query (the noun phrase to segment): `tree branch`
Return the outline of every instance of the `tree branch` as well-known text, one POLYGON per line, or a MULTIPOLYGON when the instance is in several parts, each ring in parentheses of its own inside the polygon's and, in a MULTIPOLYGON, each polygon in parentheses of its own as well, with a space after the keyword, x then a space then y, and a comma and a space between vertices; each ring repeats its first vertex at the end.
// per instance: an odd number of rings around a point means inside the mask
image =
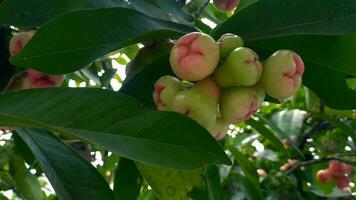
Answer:
POLYGON ((195 14, 195 19, 201 18, 200 17, 202 13, 208 5, 210 1, 211 0, 206 0, 206 2, 201 6, 199 8, 195 14))

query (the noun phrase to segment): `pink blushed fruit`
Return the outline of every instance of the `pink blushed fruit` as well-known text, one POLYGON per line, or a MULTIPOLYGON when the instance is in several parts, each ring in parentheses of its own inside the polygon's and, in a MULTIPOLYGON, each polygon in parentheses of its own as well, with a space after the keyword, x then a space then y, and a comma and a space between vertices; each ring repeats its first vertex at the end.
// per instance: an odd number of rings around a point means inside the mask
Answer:
POLYGON ((321 183, 328 183, 330 181, 331 175, 327 169, 323 169, 325 170, 319 170, 316 175, 317 180, 321 183))
POLYGON ((223 11, 230 11, 234 9, 234 8, 238 6, 239 2, 239 0, 214 0, 214 5, 218 8, 223 11))
POLYGON ((29 69, 28 72, 28 77, 24 80, 22 88, 24 89, 39 88, 43 88, 58 87, 62 84, 64 80, 64 76, 62 75, 50 75, 31 69, 29 69))
POLYGON ((178 79, 174 77, 166 75, 167 76, 163 76, 155 82, 154 87, 153 97, 154 103, 155 103, 158 110, 168 110, 170 106, 172 106, 174 100, 178 92, 182 91, 183 87, 182 82, 178 79))
POLYGON ((235 49, 239 47, 243 47, 244 46, 244 42, 242 38, 240 36, 233 34, 229 33, 225 33, 227 34, 222 35, 218 41, 218 43, 220 51, 220 60, 225 61, 229 54, 235 49))
POLYGON ((335 182, 337 187, 342 190, 343 190, 343 189, 348 187, 350 182, 351 182, 350 178, 345 175, 343 176, 341 176, 337 178, 335 178, 335 182))
POLYGON ((257 112, 260 106, 264 99, 265 95, 262 89, 255 87, 231 87, 223 90, 220 102, 220 110, 222 118, 226 121, 230 123, 238 123, 248 119, 257 112))
POLYGON ((219 48, 217 43, 209 36, 203 33, 198 32, 194 32, 185 35, 178 40, 172 49, 170 55, 170 63, 173 71, 177 76, 183 80, 192 81, 196 81, 201 80, 213 73, 218 63, 219 59, 219 48))
POLYGON ((279 50, 267 59, 264 65, 264 68, 261 79, 260 84, 264 89, 266 93, 275 98, 280 99, 284 99, 293 95, 300 87, 302 82, 302 78, 304 71, 304 64, 300 56, 294 52, 289 50, 279 50))
POLYGON ((262 72, 262 65, 259 60, 258 55, 252 50, 248 48, 244 47, 239 47, 232 51, 229 55, 224 63, 218 67, 215 74, 217 83, 222 87, 241 86, 251 86, 258 82, 261 76, 262 72))
POLYGON ((34 31, 31 31, 27 32, 22 32, 15 35, 11 38, 9 45, 9 51, 11 56, 13 56, 19 53, 25 46, 28 42, 33 36, 35 32, 34 31))

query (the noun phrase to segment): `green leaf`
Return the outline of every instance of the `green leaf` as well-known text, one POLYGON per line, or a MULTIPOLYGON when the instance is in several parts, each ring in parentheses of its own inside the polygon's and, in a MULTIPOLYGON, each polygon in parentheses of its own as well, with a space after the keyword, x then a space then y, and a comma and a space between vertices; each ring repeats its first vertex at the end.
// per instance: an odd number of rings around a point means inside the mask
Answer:
POLYGON ((37 159, 59 198, 60 199, 103 199, 114 200, 114 196, 109 186, 104 179, 93 166, 50 132, 42 129, 19 129, 16 130, 21 138, 23 139, 37 159))
POLYGON ((244 9, 234 15, 221 25, 217 27, 213 33, 214 37, 217 38, 227 32, 240 35, 247 40, 253 40, 274 37, 289 35, 314 34, 317 35, 347 35, 356 32, 356 26, 352 25, 356 23, 356 18, 355 14, 356 10, 356 2, 352 0, 312 0, 314 1, 306 0, 275 0, 271 1, 259 1, 244 9))
POLYGON ((129 96, 119 93, 100 89, 78 88, 55 88, 49 89, 25 90, 0 94, 0 126, 31 127, 45 128, 57 132, 73 135, 103 147, 127 158, 135 160, 173 168, 186 169, 195 169, 210 164, 230 164, 230 161, 221 147, 210 134, 209 132, 193 120, 177 113, 171 112, 156 112, 147 109, 129 96))
POLYGON ((9 156, 10 158, 9 163, 10 167, 11 175, 13 178, 15 187, 18 192, 27 200, 36 200, 41 199, 43 198, 43 194, 41 190, 41 186, 37 177, 31 173, 29 169, 26 168, 24 160, 19 156, 15 154, 13 154, 9 156))
POLYGON ((125 5, 121 0, 102 0, 98 1, 94 0, 51 0, 50 2, 45 0, 33 0, 29 1, 23 0, 4 0, 0 7, 0 25, 10 25, 29 28, 38 26, 50 19, 64 13, 77 10, 112 7, 125 5))
POLYGON ((274 52, 280 49, 290 49, 296 51, 303 58, 305 65, 305 72, 303 78, 303 84, 316 93, 317 96, 328 106, 335 109, 356 109, 356 92, 349 88, 346 82, 345 77, 349 74, 356 74, 355 66, 356 64, 354 57, 356 56, 355 51, 356 35, 352 35, 350 36, 291 36, 279 38, 261 40, 247 43, 247 45, 255 50, 260 56, 265 58, 269 56, 274 52), (343 56, 335 57, 337 55, 341 55, 343 56))
MULTIPOLYGON (((246 156, 240 152, 237 148, 231 146, 227 148, 229 149, 229 150, 232 154, 235 160, 238 164, 243 172, 246 178, 250 180, 255 186, 257 190, 256 192, 261 192, 261 190, 259 185, 258 176, 255 168, 250 162, 246 156)), ((262 193, 260 193, 259 196, 262 196, 262 193)))
POLYGON ((209 199, 207 200, 221 200, 223 195, 221 186, 220 181, 220 176, 218 167, 215 165, 212 165, 208 166, 204 175, 204 179, 206 184, 206 187, 208 194, 209 199))
POLYGON ((145 179, 161 200, 188 200, 188 193, 195 187, 201 188, 204 184, 202 177, 204 169, 190 170, 177 170, 139 163, 135 163, 145 179))
POLYGON ((264 199, 262 195, 260 190, 257 190, 259 189, 255 187, 256 185, 247 178, 237 173, 233 175, 237 180, 237 182, 239 186, 245 195, 248 200, 260 200, 264 199))
POLYGON ((275 135, 275 133, 265 126, 265 123, 256 120, 253 118, 248 119, 250 120, 245 121, 246 124, 251 126, 252 127, 260 134, 265 138, 270 141, 272 145, 279 149, 281 151, 285 151, 285 149, 282 142, 281 143, 281 139, 275 135))
POLYGON ((131 44, 150 39, 159 39, 169 37, 178 36, 184 33, 195 31, 195 29, 188 26, 178 24, 153 18, 139 12, 125 8, 104 8, 102 9, 77 11, 65 14, 58 17, 42 26, 21 52, 14 57, 11 58, 11 62, 17 65, 25 67, 31 66, 31 68, 51 74, 63 74, 75 71, 89 65, 92 61, 105 55, 106 54, 131 44))
POLYGON ((116 198, 116 200, 131 200, 135 199, 139 196, 142 183, 142 177, 134 162, 130 160, 123 158, 121 158, 118 164, 118 166, 115 175, 114 189, 114 193, 116 198))
POLYGON ((304 158, 304 155, 298 147, 290 138, 287 134, 278 127, 271 121, 263 116, 257 113, 256 112, 255 116, 264 123, 269 126, 272 130, 278 134, 279 138, 285 139, 288 140, 288 141, 292 148, 298 155, 299 157, 304 158))
POLYGON ((293 140, 297 139, 302 129, 304 121, 304 117, 305 118, 307 113, 304 111, 296 109, 292 110, 285 110, 278 112, 274 113, 271 118, 271 121, 279 128, 284 132, 293 140))

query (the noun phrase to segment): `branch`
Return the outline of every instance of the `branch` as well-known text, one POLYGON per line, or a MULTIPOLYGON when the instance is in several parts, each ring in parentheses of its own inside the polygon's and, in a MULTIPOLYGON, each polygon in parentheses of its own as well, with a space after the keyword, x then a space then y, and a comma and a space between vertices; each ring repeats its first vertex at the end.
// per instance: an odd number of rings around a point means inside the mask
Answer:
POLYGON ((292 168, 288 171, 287 170, 287 174, 289 174, 296 170, 297 169, 301 167, 306 166, 312 165, 314 164, 327 162, 331 160, 335 160, 354 166, 356 166, 356 162, 354 161, 346 160, 339 157, 345 157, 356 156, 356 153, 354 152, 348 152, 350 153, 338 154, 334 155, 334 156, 322 158, 323 159, 312 160, 304 161, 297 164, 292 168))

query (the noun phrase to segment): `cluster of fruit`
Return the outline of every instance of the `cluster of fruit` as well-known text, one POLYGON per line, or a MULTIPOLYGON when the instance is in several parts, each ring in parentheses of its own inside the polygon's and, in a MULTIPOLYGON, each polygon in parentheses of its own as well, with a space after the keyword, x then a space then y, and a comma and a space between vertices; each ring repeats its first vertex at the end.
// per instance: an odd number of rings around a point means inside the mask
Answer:
POLYGON ((317 180, 322 183, 327 183, 331 181, 331 179, 334 181, 337 187, 345 192, 350 192, 350 186, 349 188, 350 179, 348 176, 351 172, 352 168, 351 165, 346 164, 338 161, 336 160, 331 160, 327 169, 319 170, 316 175, 317 180))
POLYGON ((170 57, 170 61, 171 67, 175 75, 182 80, 166 75, 157 80, 154 86, 153 98, 158 110, 162 110, 175 111, 190 117, 194 119, 209 131, 217 139, 223 138, 227 131, 229 124, 235 124, 248 119, 257 112, 265 97, 265 92, 272 97, 279 99, 284 99, 292 95, 297 91, 301 84, 301 80, 304 70, 304 65, 302 59, 295 52, 287 50, 279 50, 269 57, 262 65, 257 54, 252 50, 244 46, 244 43, 241 37, 231 34, 224 34, 217 42, 212 38, 204 33, 194 32, 185 35, 178 40, 171 50, 170 57))
MULTIPOLYGON (((21 74, 16 76, 10 83, 7 90, 24 89, 39 88, 56 87, 60 86, 64 80, 64 76, 62 75, 60 76, 50 75, 37 71, 33 69, 29 69, 21 74)), ((9 45, 9 51, 11 56, 18 54, 25 46, 35 33, 34 31, 29 31, 27 32, 22 32, 15 35, 11 38, 9 45)))

